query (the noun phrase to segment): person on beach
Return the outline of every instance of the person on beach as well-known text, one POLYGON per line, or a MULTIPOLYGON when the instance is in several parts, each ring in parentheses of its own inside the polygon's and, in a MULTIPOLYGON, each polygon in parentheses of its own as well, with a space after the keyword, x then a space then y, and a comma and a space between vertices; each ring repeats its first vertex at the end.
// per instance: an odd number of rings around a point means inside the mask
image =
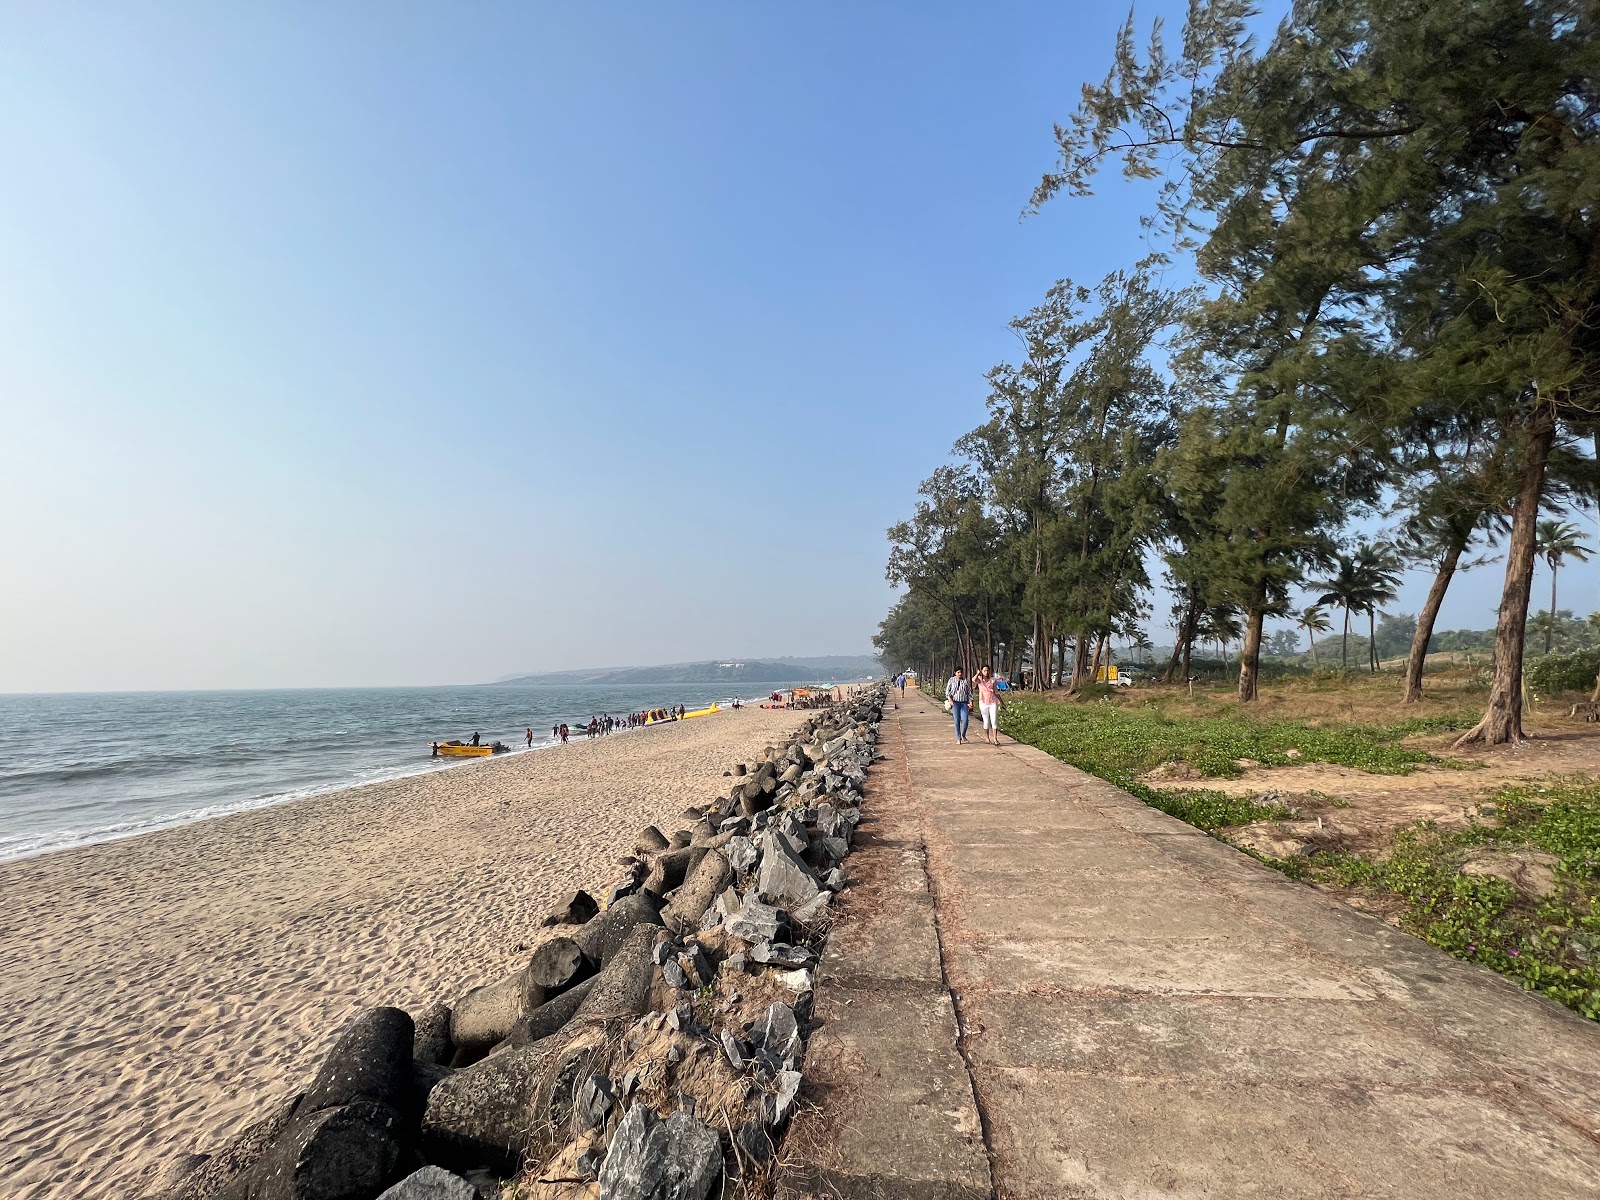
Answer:
POLYGON ((432 752, 431 757, 440 757, 439 745, 436 741, 432 743, 432 752))
POLYGON ((972 691, 962 668, 958 667, 947 684, 945 693, 953 716, 957 744, 965 744, 970 714, 972 691))
POLYGON ((480 745, 480 733, 476 730, 471 737, 471 745, 475 747, 480 745))
POLYGON ((526 741, 525 743, 527 748, 531 748, 533 740, 533 736, 531 727, 526 727, 526 741))
POLYGON ((990 667, 986 664, 982 667, 973 681, 978 694, 978 704, 981 722, 986 742, 996 746, 1000 745, 998 732, 999 682, 993 675, 990 667))

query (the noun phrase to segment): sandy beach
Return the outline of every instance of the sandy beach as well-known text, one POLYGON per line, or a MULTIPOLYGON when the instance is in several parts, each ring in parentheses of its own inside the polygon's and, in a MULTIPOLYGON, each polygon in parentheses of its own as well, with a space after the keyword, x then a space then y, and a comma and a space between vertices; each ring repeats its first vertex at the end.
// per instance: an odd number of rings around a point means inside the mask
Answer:
POLYGON ((515 969, 518 946, 561 893, 610 880, 643 824, 677 828, 682 808, 725 791, 723 771, 793 729, 797 714, 751 709, 370 786, 1 866, 0 1007, 8 1015, 0 1031, 0 1195, 74 1199, 139 1196, 174 1154, 210 1149, 302 1084, 343 1019, 358 1005, 393 1004, 413 1011, 515 969))

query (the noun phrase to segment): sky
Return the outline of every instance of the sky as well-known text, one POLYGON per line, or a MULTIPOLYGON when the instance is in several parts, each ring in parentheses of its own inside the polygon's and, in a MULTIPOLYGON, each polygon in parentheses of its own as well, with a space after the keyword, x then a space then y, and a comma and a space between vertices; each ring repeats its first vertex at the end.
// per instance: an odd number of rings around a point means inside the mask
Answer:
MULTIPOLYGON (((1094 198, 1058 200, 1026 220, 1021 213, 1084 80, 1103 77, 1123 7, 1073 4, 61 4, 0 6, 0 530, 7 569, 0 595, 0 692, 469 683, 526 671, 717 658, 864 652, 894 593, 884 580, 885 528, 911 511, 917 484, 983 416, 984 371, 1015 351, 1006 323, 1063 275, 1089 284, 1142 256, 1147 189, 1110 176, 1094 198)), ((1500 569, 1465 576, 1445 606, 1445 627, 1492 625, 1500 569)), ((1564 567, 1562 607, 1593 608, 1600 567, 1564 567)), ((1415 612, 1427 580, 1410 579, 1397 607, 1415 612)), ((1140 19, 1181 10, 1171 2, 1140 6, 1140 19)))

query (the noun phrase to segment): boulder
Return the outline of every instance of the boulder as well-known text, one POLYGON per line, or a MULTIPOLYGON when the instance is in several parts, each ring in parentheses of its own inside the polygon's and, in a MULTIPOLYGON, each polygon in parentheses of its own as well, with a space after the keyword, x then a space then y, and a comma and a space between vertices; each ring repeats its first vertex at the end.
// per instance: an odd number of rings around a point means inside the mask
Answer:
POLYGON ((248 1189, 249 1200, 349 1200, 376 1195, 392 1177, 401 1152, 398 1130, 399 1119, 389 1106, 361 1101, 314 1111, 301 1110, 251 1171, 248 1189))
POLYGON ((611 1080, 603 1074, 589 1074, 579 1088, 573 1108, 571 1123, 573 1135, 580 1136, 587 1131, 603 1129, 613 1106, 617 1100, 616 1090, 611 1080))
POLYGON ((621 1017, 636 1017, 646 1012, 656 967, 652 959, 652 950, 658 940, 670 936, 658 925, 640 924, 631 930, 626 939, 601 971, 592 988, 573 1016, 574 1021, 610 1020, 621 1017))
POLYGON ((680 1110, 663 1122, 647 1105, 635 1104, 626 1114, 612 1138, 599 1177, 600 1200, 706 1200, 721 1176, 723 1154, 718 1134, 695 1118, 680 1110))
POLYGON ((729 864, 735 871, 744 872, 753 869, 759 860, 759 852, 754 842, 743 836, 734 836, 729 842, 726 848, 726 853, 729 864))
POLYGON ((440 1167, 429 1165, 421 1168, 386 1190, 379 1196, 377 1200, 479 1200, 479 1191, 472 1183, 440 1167))
POLYGON ((516 1170, 529 1146, 530 1132, 541 1123, 542 1088, 562 1050, 563 1038, 549 1038, 536 1043, 508 1048, 462 1070, 456 1071, 432 1089, 422 1124, 423 1139, 430 1156, 443 1163, 468 1168, 486 1165, 508 1174, 516 1170))
POLYGON ((455 1066, 473 1062, 491 1047, 509 1037, 518 1020, 572 984, 593 973, 594 965, 574 939, 559 936, 539 946, 526 967, 498 982, 471 990, 452 1007, 451 1039, 456 1048, 455 1066))
POLYGON ((766 1057, 774 1064, 781 1064, 784 1069, 790 1069, 803 1052, 803 1044, 796 1016, 790 1006, 776 1001, 765 1012, 753 1032, 753 1037, 766 1057))
POLYGON ((572 935, 591 963, 603 967, 623 944, 634 928, 642 924, 660 927, 661 923, 659 902, 649 894, 636 894, 622 898, 610 907, 600 918, 587 924, 572 935))
POLYGON ((396 1008, 380 1007, 361 1011, 344 1027, 307 1091, 297 1111, 297 1116, 363 1101, 386 1106, 398 1113, 406 1107, 411 1080, 412 1052, 415 1028, 411 1016, 396 1008))
POLYGON ((453 1056, 454 1049, 450 1039, 450 1027, 451 1011, 448 1005, 437 1003, 425 1010, 416 1018, 412 1056, 415 1061, 425 1063, 449 1064, 453 1056))
POLYGON ((1258 822, 1229 831, 1226 836, 1236 845, 1271 859, 1290 859, 1299 855, 1308 843, 1303 839, 1287 832, 1273 822, 1258 822))
POLYGON ((652 856, 651 869, 643 884, 645 890, 659 896, 664 896, 682 883, 691 864, 692 851, 686 837, 684 846, 669 849, 652 856))
POLYGON ((681 934, 692 932, 699 928, 702 915, 713 905, 718 894, 733 881, 733 871, 728 860, 720 851, 712 849, 707 852, 662 912, 661 916, 667 928, 681 934))
POLYGON ((655 825, 645 827, 638 836, 635 842, 635 849, 638 854, 649 854, 665 850, 669 844, 669 840, 655 825))
POLYGON ((813 900, 795 909, 792 914, 792 920, 807 926, 815 925, 829 914, 833 893, 824 890, 813 900))
POLYGON ((737 913, 723 922, 729 935, 750 942, 772 941, 776 939, 783 922, 783 915, 777 908, 760 902, 752 894, 745 896, 737 913))
POLYGON ((211 1154, 203 1157, 203 1162, 194 1163, 180 1176, 174 1172, 153 1200, 207 1200, 219 1194, 232 1182, 244 1176, 259 1161, 266 1150, 288 1126, 302 1097, 295 1095, 277 1106, 211 1154))
POLYGON ((768 834, 765 839, 757 887, 762 897, 770 903, 780 903, 790 906, 801 906, 816 898, 821 889, 815 876, 794 851, 783 834, 768 834))
POLYGON ((544 920, 544 925, 583 925, 599 913, 599 906, 596 900, 586 891, 579 889, 565 902, 554 909, 544 920))
POLYGON ((597 976, 591 976, 518 1018, 506 1040, 506 1045, 530 1045, 556 1033, 572 1018, 594 985, 597 976))

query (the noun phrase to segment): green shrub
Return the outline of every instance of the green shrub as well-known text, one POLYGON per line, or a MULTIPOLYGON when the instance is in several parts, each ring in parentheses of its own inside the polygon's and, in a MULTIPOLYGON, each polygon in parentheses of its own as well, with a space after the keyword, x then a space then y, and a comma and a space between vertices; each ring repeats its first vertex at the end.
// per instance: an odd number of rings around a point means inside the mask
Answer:
POLYGON ((1525 676, 1528 686, 1536 692, 1547 694, 1562 691, 1589 691, 1594 687, 1597 675, 1600 671, 1600 648, 1581 650, 1566 654, 1552 654, 1528 659, 1525 666, 1525 676))

